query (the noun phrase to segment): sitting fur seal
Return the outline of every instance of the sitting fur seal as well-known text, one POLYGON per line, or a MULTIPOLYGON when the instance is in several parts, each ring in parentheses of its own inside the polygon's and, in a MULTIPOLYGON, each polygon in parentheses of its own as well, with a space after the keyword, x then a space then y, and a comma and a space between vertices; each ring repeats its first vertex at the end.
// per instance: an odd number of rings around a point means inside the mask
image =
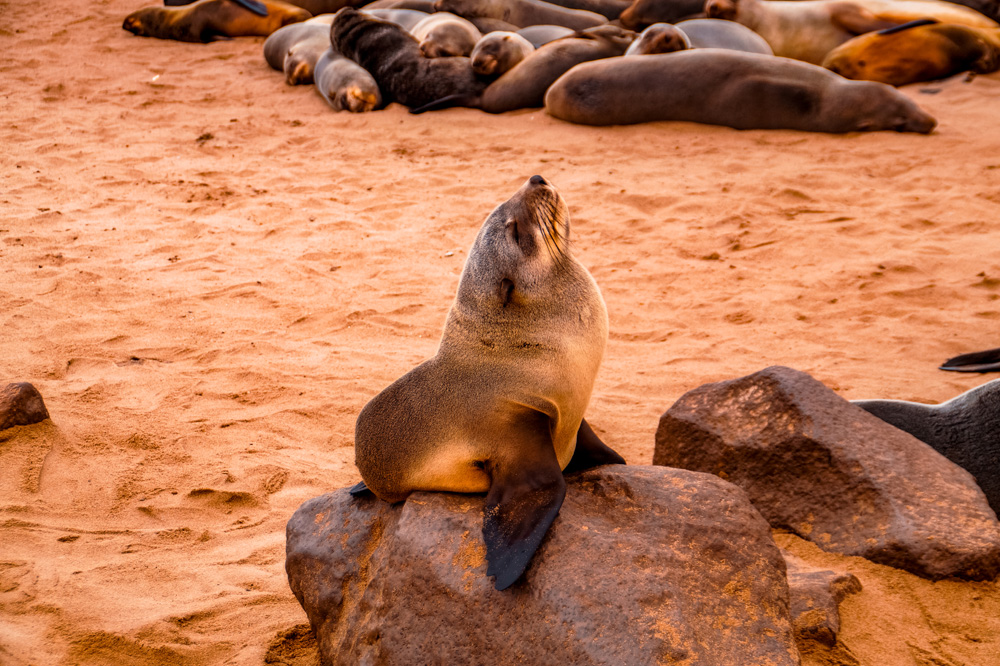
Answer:
POLYGON ((395 23, 408 31, 412 31, 413 27, 431 15, 425 12, 406 9, 369 9, 366 7, 360 10, 361 12, 389 22, 395 23))
POLYGON ((478 17, 499 19, 519 27, 543 24, 560 25, 576 30, 581 30, 607 23, 607 18, 593 12, 569 9, 540 0, 438 0, 435 4, 437 11, 447 11, 467 18, 478 17))
POLYGON ((498 31, 484 36, 475 46, 470 56, 473 71, 478 75, 484 77, 497 77, 507 72, 533 52, 535 48, 528 40, 514 32, 498 31))
POLYGON ((745 26, 735 22, 715 19, 695 19, 678 22, 675 26, 684 32, 690 42, 691 48, 720 48, 769 55, 773 55, 773 51, 767 42, 759 35, 745 26))
POLYGON ((610 59, 576 66, 552 85, 544 100, 549 115, 571 122, 592 125, 617 125, 666 120, 697 122, 743 129, 792 129, 835 133, 856 131, 891 130, 930 133, 936 121, 917 107, 910 99, 890 86, 871 82, 849 81, 819 67, 785 58, 720 49, 693 49, 670 54, 610 59))
POLYGON ((622 12, 618 20, 624 28, 639 31, 655 23, 674 23, 683 19, 701 15, 704 8, 705 0, 636 0, 622 12))
POLYGON ((448 12, 439 12, 429 15, 412 28, 410 32, 419 43, 420 51, 428 58, 468 56, 482 35, 475 25, 463 18, 448 12))
POLYGON ((822 63, 827 54, 839 45, 860 34, 889 28, 922 18, 935 18, 941 21, 986 28, 999 26, 985 16, 965 7, 936 0, 707 0, 705 10, 708 17, 739 22, 761 35, 771 47, 775 55, 797 59, 816 64, 822 63))
POLYGON ((896 86, 945 78, 966 71, 987 75, 1000 69, 1000 29, 984 29, 952 24, 943 24, 931 19, 923 19, 891 29, 858 36, 833 49, 823 61, 823 66, 849 79, 876 81, 896 86))
POLYGON ((411 114, 457 106, 476 108, 491 113, 500 113, 525 108, 535 108, 543 106, 545 93, 549 86, 566 71, 582 62, 623 55, 635 37, 634 33, 612 25, 605 25, 551 42, 536 50, 512 69, 494 81, 480 94, 461 94, 443 98, 426 105, 413 109, 411 114))
POLYGON ((267 15, 263 16, 235 0, 199 0, 193 4, 177 7, 146 7, 129 14, 123 21, 122 29, 139 36, 204 43, 242 36, 268 36, 283 26, 304 21, 312 16, 307 11, 278 0, 268 0, 258 3, 265 7, 267 15))
POLYGON ((276 31, 264 43, 264 57, 272 68, 284 71, 287 85, 313 84, 313 72, 316 62, 323 53, 330 48, 330 31, 328 26, 307 21, 286 26, 276 31))
POLYGON ((649 55, 667 53, 684 50, 691 48, 691 42, 687 35, 677 27, 668 23, 655 23, 642 31, 625 52, 625 56, 649 55))
POLYGON ((949 359, 942 364, 938 369, 951 371, 984 373, 991 372, 1000 372, 1000 348, 983 351, 964 354, 949 359))
POLYGON ((373 75, 385 103, 396 101, 407 106, 420 106, 449 95, 477 95, 486 87, 473 73, 470 60, 464 57, 442 58, 427 58, 422 55, 417 41, 406 31, 396 24, 380 20, 350 8, 345 8, 338 13, 331 28, 331 41, 334 49, 357 63, 373 75))
POLYGON ((334 110, 340 111, 344 110, 355 113, 367 112, 381 107, 382 100, 380 91, 372 75, 358 64, 328 48, 318 60, 315 67, 315 86, 317 91, 334 110))
POLYGON ((882 420, 910 434, 929 445, 950 460, 971 473, 984 493, 994 512, 1000 515, 1000 380, 993 380, 936 406, 897 400, 856 400, 852 402, 882 420))
POLYGON ((369 490, 389 503, 403 501, 412 491, 487 492, 483 524, 488 571, 499 591, 509 587, 521 576, 560 508, 566 491, 563 469, 576 471, 602 464, 624 464, 623 458, 602 443, 583 418, 608 336, 606 308, 594 279, 570 252, 568 208, 556 190, 540 176, 533 176, 512 198, 498 206, 485 221, 469 253, 437 353, 379 393, 360 411, 355 430, 355 460, 364 481, 351 491, 357 495, 369 490))
POLYGON ((537 49, 546 44, 557 39, 573 35, 575 31, 564 26, 546 25, 536 25, 520 29, 515 32, 526 39, 537 49))

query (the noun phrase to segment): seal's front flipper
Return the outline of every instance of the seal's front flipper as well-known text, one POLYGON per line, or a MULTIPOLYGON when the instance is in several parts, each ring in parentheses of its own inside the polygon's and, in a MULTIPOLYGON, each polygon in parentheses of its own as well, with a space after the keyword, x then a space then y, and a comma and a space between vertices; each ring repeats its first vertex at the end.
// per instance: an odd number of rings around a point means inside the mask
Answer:
POLYGON ((367 487, 364 481, 362 481, 357 484, 349 489, 349 493, 354 497, 360 497, 369 495, 373 494, 371 490, 367 487))
POLYGON ((520 429, 517 434, 524 434, 505 451, 511 457, 489 462, 486 468, 491 477, 491 485, 484 507, 483 536, 486 545, 488 566, 487 575, 496 577, 494 582, 496 590, 505 590, 520 578, 558 513, 566 493, 566 487, 551 440, 547 418, 543 417, 520 429))
POLYGON ((981 373, 992 372, 1000 372, 1000 348, 960 355, 948 360, 939 367, 938 369, 961 372, 977 372, 981 373))
POLYGON ((581 423, 577 436, 576 448, 571 460, 563 471, 564 475, 581 471, 604 464, 626 464, 625 459, 603 442, 584 419, 581 423))

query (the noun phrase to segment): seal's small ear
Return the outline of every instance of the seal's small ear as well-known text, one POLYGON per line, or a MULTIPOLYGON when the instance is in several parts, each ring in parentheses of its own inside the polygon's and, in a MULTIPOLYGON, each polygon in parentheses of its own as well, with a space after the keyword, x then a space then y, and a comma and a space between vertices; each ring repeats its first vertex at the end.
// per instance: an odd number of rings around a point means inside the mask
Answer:
POLYGON ((364 496, 373 495, 372 491, 367 487, 364 481, 362 481, 357 484, 349 489, 349 493, 354 497, 362 497, 364 496))
POLYGON ((492 480, 484 507, 483 536, 486 545, 488 566, 486 575, 495 577, 494 585, 497 590, 503 590, 514 584, 522 575, 559 511, 566 493, 566 485, 552 444, 548 416, 535 412, 530 412, 511 436, 507 460, 490 460, 486 469, 492 480))

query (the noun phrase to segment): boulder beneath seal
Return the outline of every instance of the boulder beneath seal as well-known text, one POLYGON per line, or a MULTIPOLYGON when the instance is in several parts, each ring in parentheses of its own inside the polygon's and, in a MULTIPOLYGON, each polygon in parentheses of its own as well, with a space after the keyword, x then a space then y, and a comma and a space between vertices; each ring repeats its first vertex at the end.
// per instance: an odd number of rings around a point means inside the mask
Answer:
POLYGON ((18 426, 29 425, 40 422, 49 418, 49 414, 44 404, 41 394, 32 384, 24 382, 10 384, 0 390, 0 430, 18 426))
POLYGON ((565 503, 521 581, 499 593, 487 577, 482 531, 482 496, 418 492, 402 504, 390 505, 373 497, 352 498, 344 489, 305 502, 287 524, 286 569, 291 587, 317 635, 322 664, 580 664, 657 664, 790 666, 799 663, 791 626, 784 561, 766 523, 739 488, 709 475, 656 467, 606 466, 569 477, 565 503))
POLYGON ((740 379, 705 385, 683 395, 661 418, 656 436, 654 464, 714 473, 741 486, 772 526, 786 528, 830 551, 859 556, 933 579, 953 576, 976 580, 991 580, 1000 572, 1000 524, 971 475, 922 442, 863 411, 805 373, 775 365, 740 379))

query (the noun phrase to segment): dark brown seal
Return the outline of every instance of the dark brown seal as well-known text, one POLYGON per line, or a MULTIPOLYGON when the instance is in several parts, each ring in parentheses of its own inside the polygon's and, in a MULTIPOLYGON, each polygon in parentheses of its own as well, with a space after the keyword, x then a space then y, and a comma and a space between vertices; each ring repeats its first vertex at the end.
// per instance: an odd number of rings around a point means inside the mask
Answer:
POLYGON ((953 24, 944 24, 925 19, 891 29, 858 36, 833 49, 823 61, 823 66, 849 79, 876 81, 895 86, 944 78, 966 71, 982 74, 989 74, 1000 69, 1000 29, 985 29, 953 24))
POLYGON ((331 27, 331 43, 336 51, 356 62, 372 74, 381 91, 384 103, 395 101, 410 107, 417 107, 450 95, 477 95, 486 87, 473 73, 470 60, 466 57, 426 58, 421 54, 418 42, 399 25, 374 18, 351 8, 346 8, 338 12, 331 27))
POLYGON ((545 97, 546 109, 553 116, 571 122, 592 125, 615 125, 657 121, 684 121, 727 126, 739 129, 786 129, 838 133, 858 131, 890 130, 929 133, 937 122, 904 95, 886 84, 846 80, 820 67, 784 58, 720 49, 693 49, 670 54, 606 60, 577 66, 553 84, 545 97))
POLYGON ((623 10, 619 18, 621 25, 631 30, 642 30, 657 22, 674 23, 682 19, 698 15, 702 12, 706 0, 635 0, 630 6, 623 10))
POLYGON ((176 7, 148 7, 140 9, 127 16, 122 25, 123 29, 141 36, 192 42, 209 42, 241 36, 268 36, 283 26, 306 20, 312 15, 307 11, 278 0, 266 0, 262 3, 268 13, 265 17, 232 0, 199 0, 191 5, 176 7))
POLYGON ((635 38, 635 33, 612 25, 604 25, 546 44, 533 52, 512 69, 497 79, 479 94, 454 95, 413 110, 416 113, 456 106, 474 107, 493 114, 524 108, 534 108, 543 106, 545 93, 549 86, 564 73, 579 63, 622 55, 635 38))

